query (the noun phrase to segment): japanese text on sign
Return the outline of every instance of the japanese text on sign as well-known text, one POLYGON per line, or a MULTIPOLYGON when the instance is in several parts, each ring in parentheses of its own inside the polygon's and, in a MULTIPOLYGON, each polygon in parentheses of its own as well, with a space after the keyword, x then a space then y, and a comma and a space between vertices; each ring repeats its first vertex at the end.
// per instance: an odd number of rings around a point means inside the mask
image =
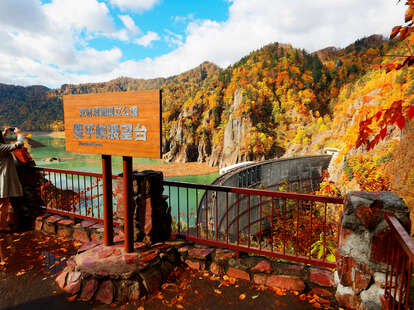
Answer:
POLYGON ((143 124, 142 127, 139 123, 135 126, 132 124, 96 124, 83 124, 75 123, 73 126, 73 138, 87 138, 91 139, 94 134, 97 139, 117 140, 132 141, 147 141, 147 129, 143 124))

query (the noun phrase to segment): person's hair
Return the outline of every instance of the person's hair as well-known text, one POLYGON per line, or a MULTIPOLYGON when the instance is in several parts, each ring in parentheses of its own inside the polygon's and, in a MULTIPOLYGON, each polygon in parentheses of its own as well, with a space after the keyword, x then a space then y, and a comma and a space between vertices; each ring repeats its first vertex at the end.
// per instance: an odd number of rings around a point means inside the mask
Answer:
POLYGON ((5 143, 5 139, 4 139, 2 131, 0 129, 0 143, 4 143, 3 144, 5 143))

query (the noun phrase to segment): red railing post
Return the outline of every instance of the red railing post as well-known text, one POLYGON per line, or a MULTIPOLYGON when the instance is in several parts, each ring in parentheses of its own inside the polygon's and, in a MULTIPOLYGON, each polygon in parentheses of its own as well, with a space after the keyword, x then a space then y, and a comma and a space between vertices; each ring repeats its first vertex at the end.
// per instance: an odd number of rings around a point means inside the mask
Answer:
POLYGON ((102 155, 102 168, 103 190, 103 199, 104 207, 103 211, 104 215, 104 245, 107 246, 113 245, 113 219, 112 196, 112 176, 111 159, 111 155, 102 155))
POLYGON ((128 156, 123 156, 123 187, 124 209, 124 249, 127 254, 133 252, 133 230, 132 197, 132 157, 128 156))

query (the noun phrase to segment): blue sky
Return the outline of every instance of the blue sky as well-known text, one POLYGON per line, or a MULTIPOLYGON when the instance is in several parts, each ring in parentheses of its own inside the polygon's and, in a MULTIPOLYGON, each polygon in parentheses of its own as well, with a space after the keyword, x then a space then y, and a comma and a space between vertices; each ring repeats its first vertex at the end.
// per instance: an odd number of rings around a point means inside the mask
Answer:
POLYGON ((66 83, 103 82, 122 76, 141 78, 168 77, 195 67, 204 61, 211 61, 224 68, 233 63, 250 52, 272 42, 291 43, 294 47, 303 48, 310 52, 329 46, 344 47, 359 38, 376 33, 388 36, 393 26, 403 22, 405 6, 393 0, 206 0, 199 1, 181 0, 0 0, 0 83, 23 85, 39 84, 54 88, 66 83))

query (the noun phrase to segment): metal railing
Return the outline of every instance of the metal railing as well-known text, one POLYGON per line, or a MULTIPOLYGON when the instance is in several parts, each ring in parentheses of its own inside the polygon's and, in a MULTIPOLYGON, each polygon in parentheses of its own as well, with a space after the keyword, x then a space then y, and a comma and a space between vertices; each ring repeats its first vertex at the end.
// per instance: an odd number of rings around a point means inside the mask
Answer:
POLYGON ((176 237, 210 245, 233 249, 240 252, 262 255, 325 267, 335 267, 332 254, 337 246, 337 234, 338 222, 336 218, 337 208, 342 206, 344 199, 306 194, 220 186, 194 184, 164 180, 165 194, 169 196, 168 201, 171 209, 173 220, 173 233, 176 237))
MULTIPOLYGON (((239 252, 244 252, 326 267, 335 267, 333 260, 333 252, 337 245, 337 234, 338 222, 335 216, 343 203, 343 199, 298 193, 188 183, 164 180, 164 195, 168 196, 167 201, 170 207, 173 220, 172 226, 173 236, 211 245, 233 249, 239 252)), ((46 211, 71 217, 90 220, 103 223, 102 174, 36 167, 40 174, 40 194, 45 206, 46 211)), ((112 207, 116 211, 116 198, 112 207)), ((115 219, 114 225, 118 225, 115 219)))
POLYGON ((386 309, 414 309, 413 300, 413 295, 411 282, 412 280, 412 271, 414 260, 414 242, 395 216, 391 214, 385 214, 385 218, 389 226, 390 230, 389 238, 387 243, 389 251, 387 252, 386 263, 387 265, 383 307, 386 309))
MULTIPOLYGON (((49 212, 71 217, 74 221, 76 218, 90 220, 103 223, 103 193, 102 174, 86 172, 82 172, 59 169, 37 167, 33 167, 40 173, 39 181, 40 197, 44 204, 44 209, 49 212)), ((116 205, 114 202, 113 207, 116 211, 116 205)), ((112 176, 114 180, 118 176, 112 176)), ((115 221, 114 225, 119 225, 115 221)))

